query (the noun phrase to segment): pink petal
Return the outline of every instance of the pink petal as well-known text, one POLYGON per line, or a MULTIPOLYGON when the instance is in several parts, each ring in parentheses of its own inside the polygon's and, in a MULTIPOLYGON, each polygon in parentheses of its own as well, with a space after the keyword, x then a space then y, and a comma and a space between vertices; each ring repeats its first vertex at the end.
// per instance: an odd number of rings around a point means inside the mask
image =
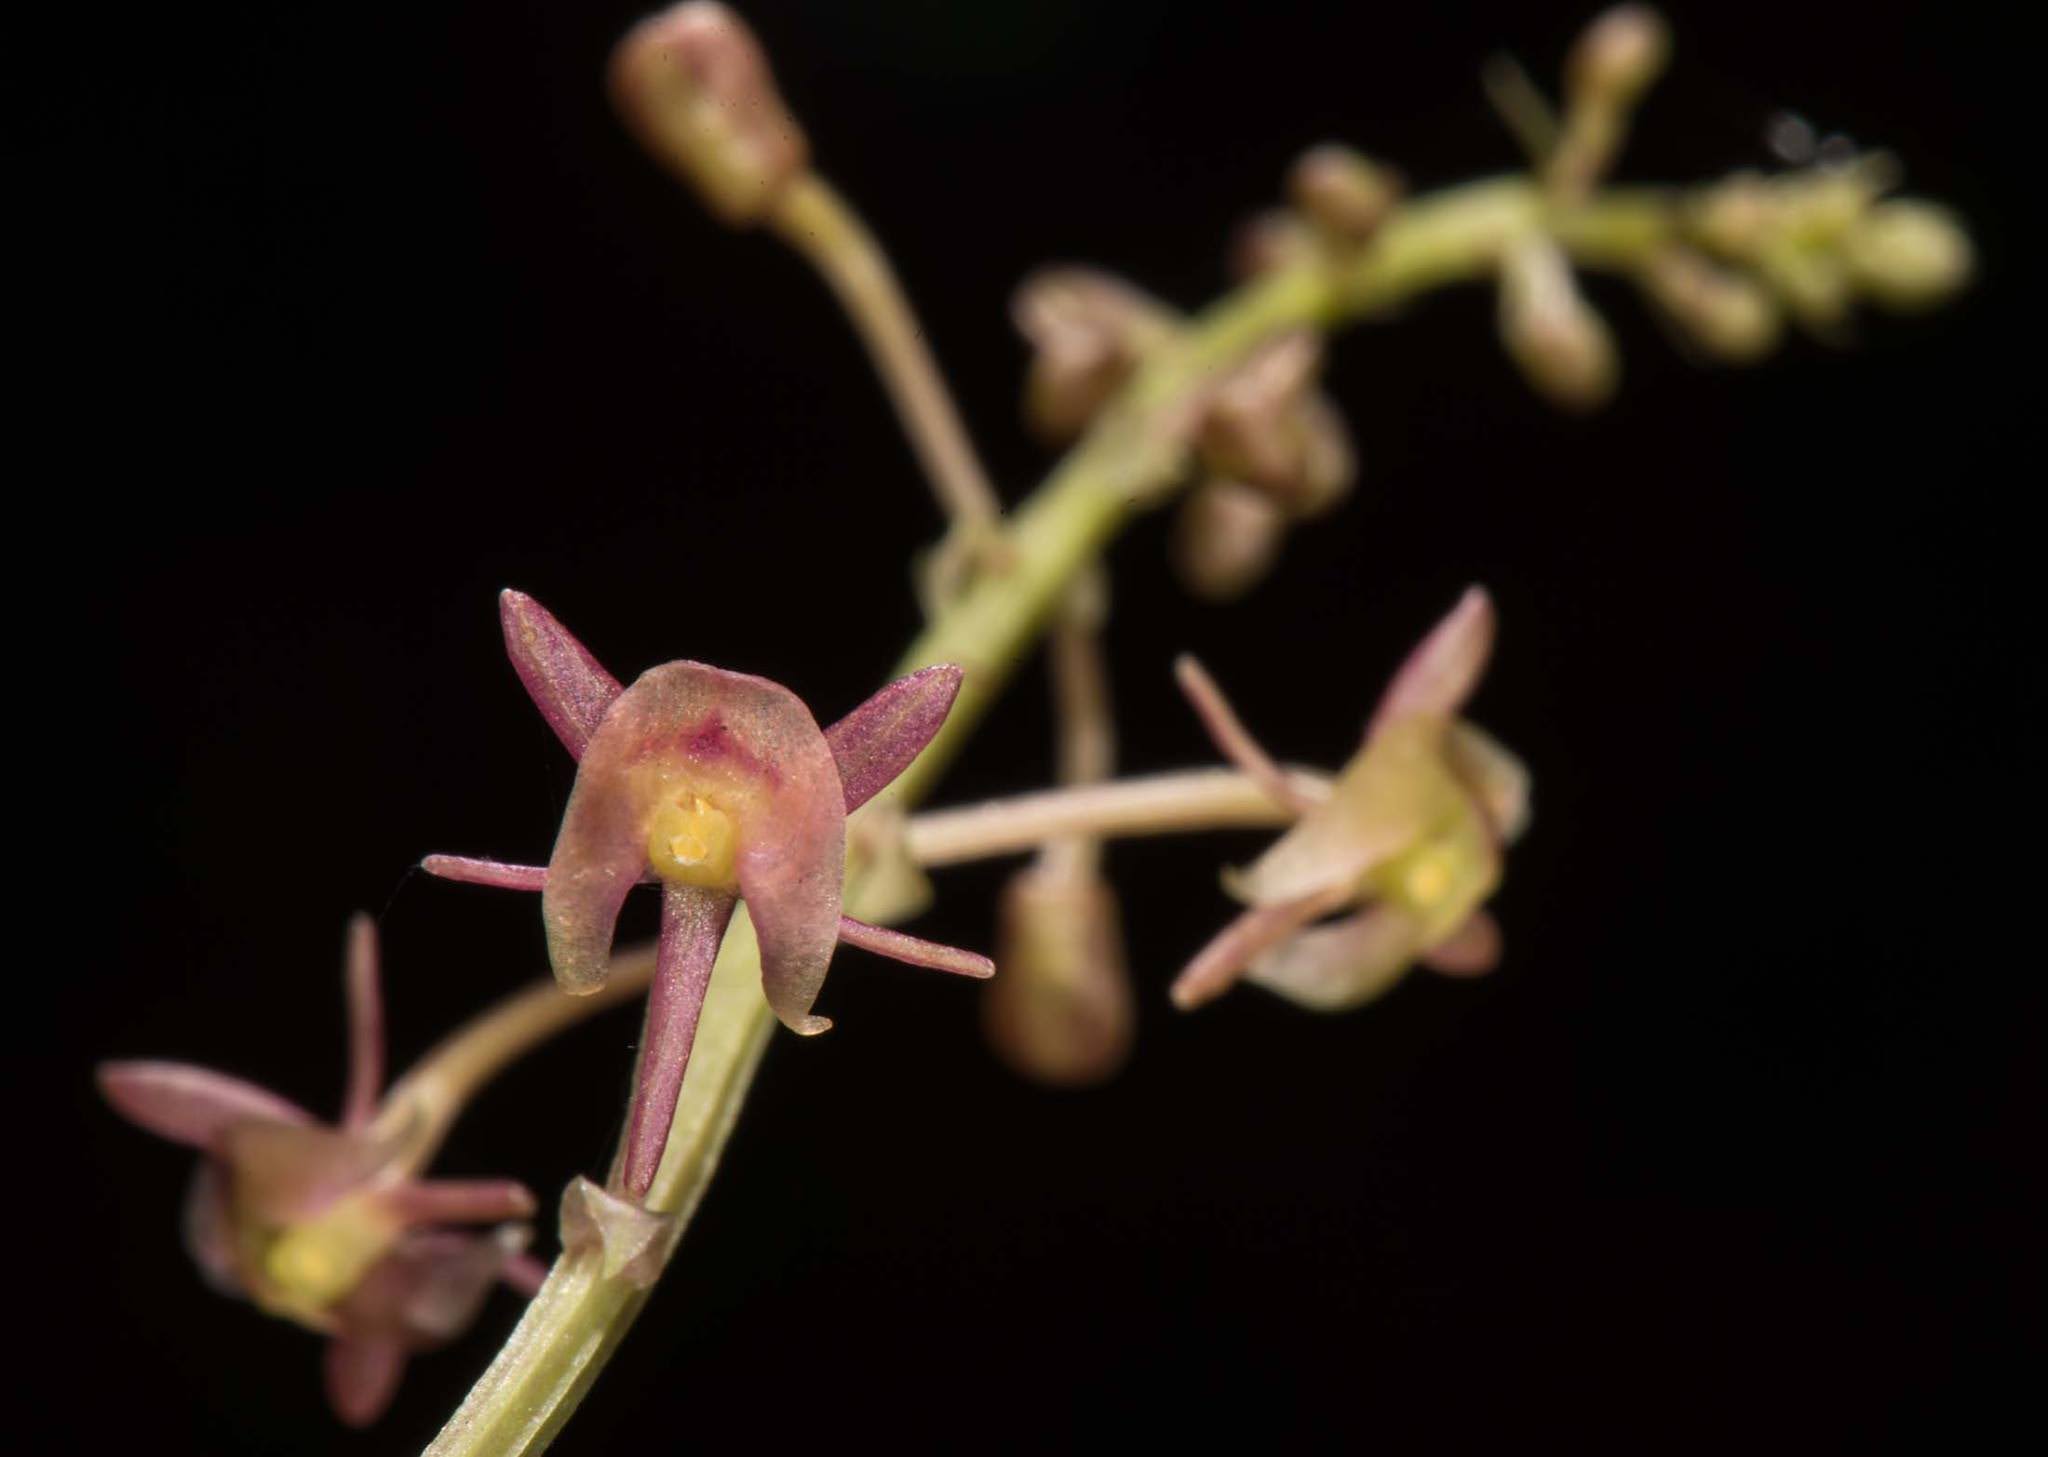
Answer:
POLYGON ((1372 729, 1390 720, 1411 715, 1427 715, 1446 719, 1456 715, 1478 685, 1492 648, 1496 622, 1492 601, 1483 588, 1469 587, 1455 607, 1409 655, 1387 689, 1372 719, 1372 729))
POLYGON ((1464 977, 1483 975, 1498 966, 1503 950, 1503 938, 1497 921, 1485 910, 1476 910, 1448 939, 1422 952, 1419 959, 1433 970, 1447 976, 1464 977))
POLYGON ((991 959, 977 953, 912 936, 902 932, 842 916, 839 925, 839 940, 883 956, 917 966, 982 979, 994 976, 997 967, 991 959))
POLYGON ((547 872, 545 867, 516 865, 485 859, 437 854, 425 857, 419 864, 424 871, 439 878, 506 889, 538 892, 544 888, 547 872))
POLYGON ((324 1377, 328 1401, 338 1418, 351 1427, 362 1428, 371 1425, 388 1409, 395 1395, 408 1356, 401 1342, 388 1338, 334 1338, 327 1343, 324 1361, 324 1377))
POLYGON ((391 1156, 391 1145, 322 1126, 298 1126, 269 1122, 244 1121, 227 1128, 222 1136, 223 1156, 232 1169, 231 1197, 236 1207, 272 1224, 294 1223, 313 1216, 378 1173, 391 1156))
POLYGON ((964 673, 958 666, 947 664, 928 667, 892 682, 824 732, 845 789, 845 808, 850 814, 903 772, 935 735, 947 717, 961 685, 964 673))
POLYGON ((831 750, 808 711, 789 690, 766 680, 687 661, 650 669, 617 701, 587 748, 548 870, 542 906, 556 978, 571 991, 589 991, 603 981, 620 902, 647 866, 647 828, 663 795, 701 795, 734 819, 737 833, 736 876, 760 941, 765 992, 781 1019, 800 1032, 820 1031, 825 1023, 808 1015, 837 939, 845 855, 845 793, 831 750))
POLYGON ((620 685, 573 635, 541 605, 524 594, 508 588, 500 595, 500 615, 507 651, 516 672, 533 701, 573 757, 580 759, 604 714, 621 693, 620 685))
POLYGON ((1196 954, 1171 985, 1170 996, 1177 1008, 1190 1011, 1227 991, 1255 959, 1340 903, 1349 892, 1342 890, 1311 895, 1285 904, 1252 907, 1239 915, 1196 954))
POLYGON ((102 1093, 114 1109, 135 1124, 174 1142, 216 1153, 221 1151, 223 1134, 232 1125, 251 1120, 290 1125, 314 1125, 313 1115, 275 1094, 240 1079, 205 1068, 174 1062, 136 1060, 100 1063, 96 1073, 102 1093))
POLYGON ((490 1224, 531 1217, 538 1207, 534 1196, 525 1186, 509 1179, 407 1181, 383 1195, 385 1206, 406 1225, 490 1224))
POLYGON ((629 1115, 622 1180, 626 1193, 635 1200, 643 1198, 659 1167, 686 1070, 707 988, 735 903, 733 897, 712 891, 671 885, 664 888, 656 969, 650 988, 636 1087, 629 1115))
POLYGON ((379 961, 376 924, 367 914, 357 913, 349 923, 345 971, 348 1030, 348 1072, 341 1126, 352 1131, 363 1127, 369 1122, 382 1086, 384 1024, 379 979, 379 961))
POLYGON ((547 1278, 548 1268, 532 1255, 521 1252, 507 1257, 499 1273, 500 1281, 523 1298, 530 1299, 536 1296, 547 1278))
POLYGON ((1335 1011, 1354 1007, 1384 992, 1397 982, 1415 958, 1419 929, 1413 919, 1394 907, 1374 906, 1330 925, 1307 929, 1257 958, 1246 979, 1316 1011, 1335 1011))

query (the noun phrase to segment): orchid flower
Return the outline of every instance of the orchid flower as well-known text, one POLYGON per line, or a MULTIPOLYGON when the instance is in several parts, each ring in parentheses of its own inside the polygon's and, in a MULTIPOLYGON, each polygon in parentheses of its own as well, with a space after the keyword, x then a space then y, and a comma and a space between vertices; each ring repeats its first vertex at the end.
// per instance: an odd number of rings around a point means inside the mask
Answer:
POLYGON ((931 666, 893 682, 825 731, 793 692, 771 681, 684 660, 657 666, 624 689, 556 619, 531 598, 509 589, 501 595, 501 620, 512 665, 538 708, 580 767, 546 868, 436 854, 422 868, 445 878, 539 892, 551 961, 559 985, 574 994, 593 992, 604 983, 621 903, 636 883, 659 883, 663 894, 657 961, 621 1178, 628 1196, 642 1197, 659 1166, 713 965, 737 902, 745 900, 760 946, 764 991, 778 1018, 801 1035, 823 1032, 831 1023, 811 1013, 836 943, 842 940, 915 965, 982 978, 994 974, 989 959, 842 915, 847 816, 905 770, 943 723, 961 683, 959 667, 931 666))
POLYGON ((537 1208, 529 1190, 511 1180, 430 1180, 417 1177, 437 1142, 408 1104, 395 1098, 379 1106, 384 1057, 376 932, 371 918, 359 914, 350 924, 346 970, 350 1068, 341 1118, 333 1126, 277 1094, 212 1069, 165 1061, 109 1061, 97 1068, 100 1089, 118 1113, 143 1128, 202 1153, 185 1211, 185 1243, 211 1285, 329 1337, 325 1370, 329 1401, 343 1421, 366 1426, 387 1409, 409 1354, 445 1343, 467 1327, 496 1280, 530 1295, 542 1278, 538 1265, 522 1253, 530 1231, 520 1221, 537 1208), (495 1224, 486 1233, 451 1227, 495 1224))
POLYGON ((1334 779, 1326 798, 1311 798, 1253 740, 1214 684, 1191 658, 1180 662, 1182 684, 1222 752, 1300 818, 1250 867, 1226 876, 1226 886, 1248 908, 1195 956, 1172 986, 1174 1001, 1185 1010, 1207 1002, 1244 977, 1312 1009, 1335 1010, 1355 1006, 1389 988, 1416 960, 1449 975, 1477 975, 1493 968, 1502 951, 1499 927, 1482 907, 1500 883, 1503 849, 1523 832, 1528 822, 1528 778, 1519 760, 1458 715, 1483 673, 1494 635, 1494 608, 1484 591, 1474 587, 1408 657, 1377 706, 1361 748, 1334 779))

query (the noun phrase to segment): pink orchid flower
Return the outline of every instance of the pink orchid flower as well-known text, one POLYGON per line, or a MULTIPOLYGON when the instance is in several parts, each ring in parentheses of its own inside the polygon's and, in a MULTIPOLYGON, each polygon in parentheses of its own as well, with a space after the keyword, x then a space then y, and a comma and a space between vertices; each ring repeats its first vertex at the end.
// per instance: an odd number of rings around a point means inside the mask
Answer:
POLYGON ((1389 988, 1417 960, 1449 976, 1489 971, 1501 957, 1501 931, 1482 905, 1500 884, 1503 850, 1527 828, 1529 776, 1512 754, 1458 715, 1482 676, 1494 637, 1494 609, 1485 591, 1474 587, 1408 657, 1376 708, 1361 749, 1338 774, 1325 797, 1310 797, 1252 739, 1212 681, 1190 658, 1179 665, 1183 686, 1224 754, 1301 815, 1293 827, 1248 869, 1226 876, 1226 887, 1248 907, 1192 959, 1171 988, 1175 1003, 1187 1009, 1213 999, 1243 977, 1318 1011, 1353 1007, 1389 988))
POLYGON ((144 1129, 202 1153, 185 1209, 185 1243, 211 1285, 329 1337, 325 1370, 329 1402, 344 1422, 367 1426, 387 1409, 410 1353, 445 1344, 467 1327, 497 1280, 530 1296, 542 1273, 522 1252, 530 1231, 517 1223, 537 1207, 531 1192, 511 1180, 434 1180, 417 1178, 436 1142, 409 1104, 395 1098, 379 1107, 384 1058, 376 932, 370 917, 359 915, 350 924, 346 979, 349 1014, 349 1074, 341 1121, 333 1126, 277 1094, 212 1069, 168 1061, 109 1061, 97 1068, 99 1086, 115 1110, 144 1129), (497 1225, 483 1233, 450 1226, 497 1225))
POLYGON ((638 883, 659 883, 663 898, 657 961, 621 1180, 629 1197, 643 1196, 659 1166, 714 962, 737 902, 744 900, 759 942, 764 991, 776 1015, 795 1032, 814 1035, 831 1024, 811 1011, 839 940, 913 964, 980 978, 994 974, 989 959, 842 915, 847 816, 905 770, 941 726, 959 689, 960 668, 932 666, 894 682, 823 731, 793 692, 771 681, 683 660, 658 666, 624 689, 556 619, 531 598, 510 589, 501 595, 501 619, 509 655, 520 680, 579 767, 549 865, 539 868, 437 854, 422 867, 445 878, 540 892, 551 963, 560 986, 580 995, 603 985, 622 902, 638 883))

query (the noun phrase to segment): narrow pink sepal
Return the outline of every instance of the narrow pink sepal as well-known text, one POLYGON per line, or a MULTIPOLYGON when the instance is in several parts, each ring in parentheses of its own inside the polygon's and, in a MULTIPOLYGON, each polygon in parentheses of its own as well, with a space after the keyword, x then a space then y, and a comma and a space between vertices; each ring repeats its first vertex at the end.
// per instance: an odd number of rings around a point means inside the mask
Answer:
POLYGON ((508 1288, 523 1298, 531 1299, 538 1294, 547 1277, 547 1266, 530 1254, 522 1251, 507 1258, 499 1272, 499 1279, 508 1288))
POLYGON ((471 857, 436 854, 425 857, 420 863, 421 870, 438 878, 505 889, 538 892, 544 889, 547 875, 546 867, 518 865, 471 857))
POLYGON ((995 976, 996 965, 989 957, 963 949, 915 937, 894 929, 874 925, 841 915, 838 938, 846 943, 907 964, 979 979, 986 979, 995 976))
POLYGON ((102 1094, 117 1112, 139 1126, 171 1141, 215 1153, 221 1152, 223 1135, 234 1124, 251 1121, 304 1126, 318 1122, 312 1114, 269 1091, 235 1077, 198 1066, 166 1061, 137 1060, 104 1062, 95 1070, 102 1094))
POLYGON ((381 1337, 336 1337, 327 1343, 324 1361, 324 1382, 329 1405, 342 1422, 357 1429, 371 1425, 389 1408, 401 1380, 408 1353, 399 1339, 381 1337))
POLYGON ((409 1181, 398 1185, 381 1196, 386 1208, 406 1225, 488 1224, 531 1217, 538 1208, 534 1195, 523 1184, 507 1179, 409 1181))
POLYGON ((1475 690, 1487 664, 1495 635, 1496 617, 1490 597, 1482 587, 1469 587, 1456 605, 1410 653, 1388 687, 1373 716, 1372 725, 1413 714, 1424 714, 1448 719, 1456 715, 1475 690))
POLYGON ((539 710, 573 757, 580 759, 605 712, 620 695, 621 686, 562 624, 535 600, 509 587, 500 594, 500 615, 506 647, 515 671, 539 710))
POLYGON ((1251 907, 1238 916, 1201 949, 1176 978, 1170 988, 1170 997, 1179 1010, 1190 1010, 1216 998, 1235 984, 1254 960, 1326 912, 1348 894, 1348 890, 1323 892, 1280 904, 1251 907))
POLYGON ((844 787, 846 811, 856 810, 904 771, 936 734, 950 712, 963 680, 963 670, 954 664, 926 667, 889 684, 824 731, 844 787))
POLYGON ((708 890, 670 885, 664 888, 656 967, 647 1003, 645 1042, 639 1058, 635 1093, 629 1114, 622 1182, 628 1197, 637 1200, 645 1195, 659 1167, 687 1067, 709 980, 735 905, 733 897, 708 890))
POLYGON ((1472 977, 1486 974, 1497 966, 1503 954, 1503 937, 1497 921, 1486 910, 1475 911, 1448 939, 1423 952, 1419 958, 1426 966, 1443 975, 1457 977, 1472 977))
POLYGON ((373 1115, 383 1080, 384 1024, 376 924, 368 914, 358 913, 351 918, 348 929, 345 977, 348 1035, 348 1071, 341 1123, 342 1128, 353 1131, 366 1126, 373 1115))

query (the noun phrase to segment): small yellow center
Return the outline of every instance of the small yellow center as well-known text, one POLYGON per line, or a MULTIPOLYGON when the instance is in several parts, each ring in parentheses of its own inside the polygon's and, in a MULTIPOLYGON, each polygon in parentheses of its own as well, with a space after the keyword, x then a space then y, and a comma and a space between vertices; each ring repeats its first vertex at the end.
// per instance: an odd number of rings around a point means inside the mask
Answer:
POLYGON ((1454 876, 1448 847, 1433 847, 1417 856, 1405 870, 1402 880, 1403 899, 1418 909, 1427 909, 1440 903, 1453 887, 1454 876))
POLYGON ((731 817, 702 795, 687 791, 664 795, 653 813, 649 831, 648 858, 656 874, 671 883, 704 888, 731 889, 735 887, 736 828, 731 817))
POLYGON ((270 1289, 258 1293, 262 1304, 296 1319, 321 1312, 353 1290, 367 1272, 388 1250, 398 1232, 395 1225, 365 1200, 352 1198, 305 1222, 281 1229, 262 1254, 262 1270, 270 1289))

